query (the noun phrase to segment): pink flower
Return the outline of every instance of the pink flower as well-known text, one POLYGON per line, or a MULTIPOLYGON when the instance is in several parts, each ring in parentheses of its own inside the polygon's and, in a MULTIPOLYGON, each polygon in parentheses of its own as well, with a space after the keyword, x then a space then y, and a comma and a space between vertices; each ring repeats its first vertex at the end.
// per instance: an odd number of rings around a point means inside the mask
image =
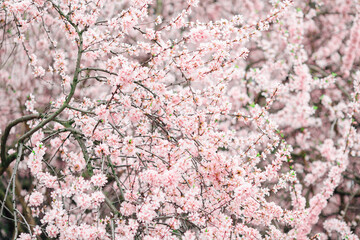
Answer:
POLYGON ((96 154, 99 156, 105 155, 109 155, 110 153, 108 145, 101 143, 103 144, 98 145, 95 149, 96 154))
POLYGON ((94 204, 94 207, 99 207, 101 203, 103 203, 105 199, 105 195, 100 191, 98 191, 94 192, 91 196, 92 200, 94 204))
POLYGON ((199 43, 197 42, 202 42, 207 40, 210 36, 209 31, 203 26, 199 26, 199 27, 191 29, 190 33, 190 37, 193 41, 199 43))
POLYGON ((153 29, 147 28, 146 31, 146 35, 145 35, 147 39, 151 40, 154 39, 155 39, 156 35, 155 36, 155 31, 153 29))
POLYGON ((143 116, 143 112, 142 114, 141 110, 133 108, 133 109, 130 110, 128 114, 128 115, 130 119, 133 123, 137 123, 141 118, 143 116))
POLYGON ((124 138, 123 145, 124 143, 123 149, 122 149, 125 154, 127 155, 131 155, 135 153, 135 144, 134 139, 130 136, 128 136, 124 138))
POLYGON ((107 183, 107 178, 105 174, 99 173, 97 174, 96 174, 91 177, 91 182, 95 185, 93 186, 102 187, 107 183))
POLYGON ((55 238, 56 238, 59 232, 58 228, 54 225, 48 225, 46 228, 46 233, 50 236, 48 237, 55 238))
POLYGON ((128 33, 128 31, 132 29, 132 28, 136 23, 135 19, 133 19, 133 18, 130 14, 126 14, 122 19, 121 22, 121 26, 122 30, 126 33, 128 33))
POLYGON ((189 0, 187 1, 190 6, 197 7, 199 2, 199 0, 189 0))
POLYGON ((40 7, 42 7, 44 5, 45 1, 46 0, 34 0, 35 3, 40 7))
POLYGON ((101 105, 95 109, 95 112, 98 116, 100 120, 107 121, 107 119, 109 115, 109 110, 105 105, 101 105))
POLYGON ((36 206, 34 207, 41 205, 44 200, 44 195, 37 191, 35 191, 30 195, 29 200, 29 206, 36 206))
POLYGON ((123 202, 121 206, 121 209, 120 210, 123 215, 128 216, 132 215, 136 210, 136 207, 132 204, 128 202, 123 202))
POLYGON ((89 209, 91 206, 92 202, 92 198, 87 194, 81 194, 77 196, 76 201, 77 199, 77 204, 81 209, 86 210, 84 209, 89 209))
POLYGON ((17 239, 18 240, 32 240, 31 235, 26 233, 21 233, 17 239))
POLYGON ((359 239, 356 235, 352 233, 349 226, 343 221, 337 219, 331 218, 333 219, 326 220, 324 223, 324 228, 330 233, 333 231, 340 233, 341 237, 341 238, 346 239, 357 240, 359 239))
POLYGON ((156 212, 154 210, 154 206, 151 204, 145 204, 140 207, 139 208, 137 215, 139 220, 144 222, 146 223, 150 223, 155 216, 156 216, 156 212))
POLYGON ((36 236, 37 234, 37 236, 42 234, 41 227, 37 225, 37 226, 34 227, 33 231, 36 236))

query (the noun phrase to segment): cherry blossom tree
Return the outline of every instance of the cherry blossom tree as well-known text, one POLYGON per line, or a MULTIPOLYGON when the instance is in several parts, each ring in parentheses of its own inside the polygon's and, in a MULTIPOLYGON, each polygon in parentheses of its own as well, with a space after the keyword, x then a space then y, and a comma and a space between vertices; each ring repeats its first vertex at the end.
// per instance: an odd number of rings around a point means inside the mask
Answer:
POLYGON ((0 238, 25 240, 40 239, 324 239, 359 239, 360 229, 360 133, 358 128, 360 119, 360 2, 353 0, 241 0, 32 0, 3 0, 0 4, 0 125, 1 132, 0 163, 0 238))

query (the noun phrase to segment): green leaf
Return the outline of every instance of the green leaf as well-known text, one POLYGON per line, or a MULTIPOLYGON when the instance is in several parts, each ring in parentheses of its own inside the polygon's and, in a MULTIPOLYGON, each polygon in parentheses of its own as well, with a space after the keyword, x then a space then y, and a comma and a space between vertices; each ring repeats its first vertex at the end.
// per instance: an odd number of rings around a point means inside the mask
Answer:
POLYGON ((335 76, 336 78, 337 74, 333 72, 331 73, 334 78, 335 76))
POLYGON ((318 106, 313 106, 313 109, 316 110, 318 109, 318 106))

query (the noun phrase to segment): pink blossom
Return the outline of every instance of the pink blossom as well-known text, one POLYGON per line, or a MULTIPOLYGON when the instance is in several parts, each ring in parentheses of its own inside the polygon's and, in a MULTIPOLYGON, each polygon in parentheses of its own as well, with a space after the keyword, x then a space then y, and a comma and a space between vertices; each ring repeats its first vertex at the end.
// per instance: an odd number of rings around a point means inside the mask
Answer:
POLYGON ((92 203, 92 199, 90 195, 86 194, 82 194, 78 195, 76 199, 77 199, 77 204, 81 209, 86 210, 84 209, 89 209, 91 207, 92 203))
POLYGON ((105 200, 105 196, 101 191, 98 191, 94 192, 91 196, 92 200, 94 204, 94 207, 99 207, 101 203, 103 203, 105 200))
MULTIPOLYGON (((358 178, 360 149, 360 67, 359 7, 356 1, 339 1, 245 0, 239 1, 185 0, 155 1, 151 0, 97 1, 64 0, 58 1, 31 0, 13 1, 5 0, 0 3, 0 20, 4 28, 0 32, 0 107, 1 161, 0 174, 9 198, 15 197, 11 219, 0 219, 0 224, 18 221, 19 239, 31 239, 42 236, 63 239, 172 239, 289 239, 342 238, 357 239, 360 233, 359 220, 358 178), (30 209, 22 207, 23 199, 30 209), (12 194, 12 187, 16 187, 16 195, 12 194)), ((1 236, 7 239, 13 237, 9 231, 3 231, 1 236)))
POLYGON ((32 239, 30 234, 25 233, 21 233, 17 239, 20 240, 31 240, 32 239))
POLYGON ((127 202, 123 202, 125 203, 122 203, 122 206, 120 210, 123 215, 128 216, 132 215, 134 212, 135 214, 136 208, 133 204, 127 202))
POLYGON ((188 0, 188 2, 187 0, 188 4, 194 7, 197 7, 199 2, 199 0, 188 0))
POLYGON ((59 232, 58 228, 53 225, 50 225, 46 227, 46 232, 49 236, 49 237, 53 238, 57 237, 57 236, 59 232))
POLYGON ((44 195, 41 193, 37 191, 35 191, 30 195, 29 200, 29 205, 32 206, 38 206, 42 204, 44 200, 44 195))
POLYGON ((106 175, 100 173, 98 174, 97 174, 91 177, 91 182, 96 186, 100 187, 104 186, 107 182, 107 178, 106 175))

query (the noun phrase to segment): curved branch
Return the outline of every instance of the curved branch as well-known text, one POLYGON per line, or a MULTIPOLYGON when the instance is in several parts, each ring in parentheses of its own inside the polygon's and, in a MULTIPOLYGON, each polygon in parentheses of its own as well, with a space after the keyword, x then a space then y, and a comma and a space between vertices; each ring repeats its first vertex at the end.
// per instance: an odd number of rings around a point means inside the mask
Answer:
MULTIPOLYGON (((79 36, 78 43, 78 52, 75 69, 70 92, 67 96, 62 106, 50 116, 41 122, 39 124, 19 138, 18 143, 23 143, 25 139, 29 137, 37 131, 42 128, 48 123, 52 121, 59 115, 63 112, 63 110, 67 108, 75 92, 76 87, 79 81, 80 69, 80 63, 82 58, 83 50, 83 40, 82 35, 83 31, 77 31, 79 36)), ((1 150, 1 158, 2 162, 0 170, 0 177, 7 168, 16 157, 16 156, 12 158, 6 159, 5 146, 8 133, 4 133, 3 138, 5 143, 4 145, 2 141, 1 150)), ((15 119, 15 125, 18 123, 15 119)), ((35 118, 32 114, 32 118, 35 118)), ((40 115, 36 116, 40 118, 40 115)))
POLYGON ((13 121, 9 123, 5 129, 3 134, 1 138, 1 163, 0 174, 1 176, 4 170, 2 168, 7 165, 7 160, 11 159, 13 159, 9 162, 12 162, 16 157, 16 155, 12 157, 10 156, 9 155, 9 159, 7 159, 6 152, 6 143, 9 136, 10 132, 12 128, 13 127, 22 122, 26 122, 34 119, 39 118, 42 116, 39 114, 33 114, 25 116, 24 116, 13 121))

